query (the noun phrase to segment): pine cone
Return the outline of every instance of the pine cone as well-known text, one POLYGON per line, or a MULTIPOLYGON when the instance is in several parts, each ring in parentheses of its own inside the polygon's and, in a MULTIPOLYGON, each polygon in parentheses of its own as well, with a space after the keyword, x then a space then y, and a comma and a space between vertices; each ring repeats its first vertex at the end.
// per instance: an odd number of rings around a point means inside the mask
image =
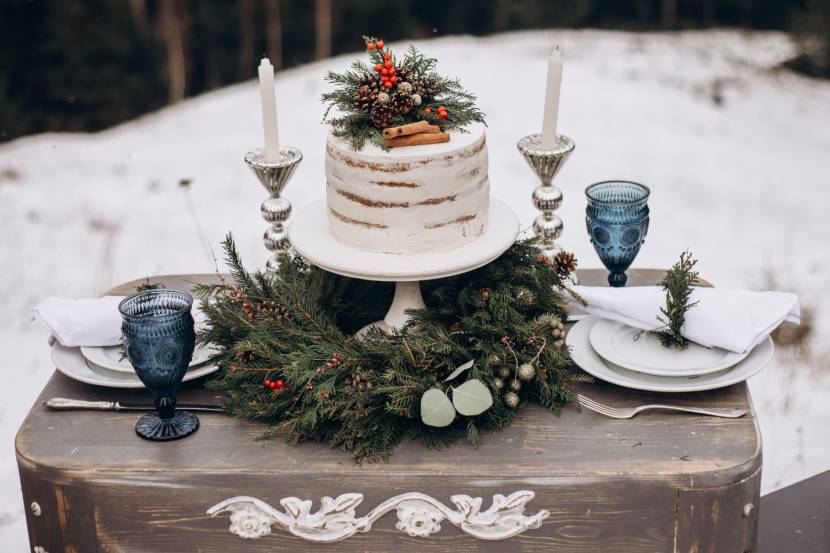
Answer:
POLYGON ((404 92, 398 91, 393 95, 391 104, 396 112, 402 115, 407 113, 413 108, 413 101, 412 97, 404 92))
POLYGON ((574 254, 566 251, 560 251, 554 258, 552 264, 553 268, 556 272, 564 277, 567 277, 577 269, 577 261, 574 254))
POLYGON ((397 66, 396 69, 396 73, 399 81, 409 81, 412 76, 412 72, 410 67, 406 66, 397 66))
POLYGON ((387 127, 393 115, 393 110, 391 105, 376 104, 373 105, 370 113, 373 124, 378 128, 382 129, 387 127))
POLYGON ((368 74, 364 74, 360 79, 358 85, 361 86, 367 86, 375 93, 379 92, 381 87, 381 82, 378 76, 368 74))
POLYGON ((377 91, 373 92, 368 85, 361 85, 356 92, 354 98, 354 107, 360 111, 369 111, 377 98, 377 91))
POLYGON ((425 78, 420 78, 409 81, 414 87, 414 92, 420 95, 425 101, 434 98, 436 92, 437 82, 435 79, 424 77, 425 78))
POLYGON ((259 313, 264 316, 277 320, 290 319, 290 314, 288 309, 278 305, 274 300, 265 300, 259 307, 259 313))

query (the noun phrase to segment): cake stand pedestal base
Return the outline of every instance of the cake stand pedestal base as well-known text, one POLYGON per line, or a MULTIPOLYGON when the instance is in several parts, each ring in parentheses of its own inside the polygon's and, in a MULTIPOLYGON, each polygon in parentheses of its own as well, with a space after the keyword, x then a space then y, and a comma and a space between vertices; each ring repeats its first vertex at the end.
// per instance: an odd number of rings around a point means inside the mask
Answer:
POLYGON ((386 333, 390 333, 395 329, 401 328, 405 325, 409 318, 406 310, 415 309, 422 309, 426 307, 420 289, 420 281, 397 281, 395 285, 395 291, 391 306, 384 319, 370 324, 362 328, 356 335, 362 336, 372 328, 378 328, 386 333))
POLYGON ((426 307, 419 286, 419 281, 448 277, 478 268, 497 258, 513 244, 519 231, 519 221, 513 212, 506 204, 491 198, 488 226, 483 234, 476 240, 452 250, 409 255, 391 254, 366 251, 339 241, 330 232, 325 199, 318 201, 301 210, 295 217, 289 229, 289 240, 296 251, 310 262, 327 271, 353 278, 377 281, 390 281, 396 283, 394 299, 384 319, 361 329, 357 335, 362 335, 370 328, 380 328, 386 332, 401 328, 408 320, 407 310, 426 307))

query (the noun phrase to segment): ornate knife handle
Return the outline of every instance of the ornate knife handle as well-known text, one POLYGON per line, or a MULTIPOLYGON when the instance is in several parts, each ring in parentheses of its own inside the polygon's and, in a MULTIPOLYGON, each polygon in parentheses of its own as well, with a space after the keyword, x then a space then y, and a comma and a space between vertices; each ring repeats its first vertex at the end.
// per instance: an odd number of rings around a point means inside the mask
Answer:
POLYGON ((45 404, 49 409, 56 410, 74 410, 83 409, 88 410, 117 411, 117 403, 105 401, 93 401, 79 400, 57 397, 48 399, 45 404))

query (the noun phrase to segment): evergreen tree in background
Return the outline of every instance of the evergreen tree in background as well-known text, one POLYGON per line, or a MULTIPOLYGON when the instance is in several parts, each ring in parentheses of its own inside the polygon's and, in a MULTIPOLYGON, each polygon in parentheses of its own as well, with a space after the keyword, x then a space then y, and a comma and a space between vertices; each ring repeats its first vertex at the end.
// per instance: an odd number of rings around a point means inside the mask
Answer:
POLYGON ((799 46, 801 54, 788 64, 792 68, 809 75, 817 77, 830 78, 830 0, 808 0, 806 10, 796 18, 793 29, 794 36, 799 46))
POLYGON ((0 132, 3 138, 10 138, 30 132, 50 129, 76 131, 104 128, 164 105, 164 79, 159 70, 163 65, 157 44, 148 36, 140 36, 123 0, 94 0, 82 2, 27 2, 8 0, 0 3, 0 102, 0 132))
POLYGON ((192 95, 256 76, 255 66, 261 53, 267 52, 278 67, 289 67, 328 55, 360 50, 362 46, 354 37, 362 33, 382 35, 389 41, 453 34, 482 34, 532 28, 614 28, 630 30, 683 29, 713 26, 792 30, 803 52, 789 67, 816 76, 830 76, 830 0, 511 0, 221 0, 0 0, 0 142, 34 132, 99 130, 192 95))

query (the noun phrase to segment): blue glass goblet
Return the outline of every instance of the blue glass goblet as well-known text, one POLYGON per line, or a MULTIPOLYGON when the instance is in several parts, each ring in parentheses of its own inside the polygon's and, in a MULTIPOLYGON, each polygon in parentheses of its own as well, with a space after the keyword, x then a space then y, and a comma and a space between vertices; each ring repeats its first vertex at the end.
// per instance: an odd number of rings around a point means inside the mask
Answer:
POLYGON ((586 225, 592 243, 601 260, 610 273, 608 277, 609 285, 613 287, 624 287, 627 280, 625 272, 630 266, 638 253, 647 233, 649 224, 649 209, 647 204, 650 191, 648 187, 634 182, 622 181, 605 181, 590 185, 586 189, 587 202, 586 215, 586 225))
POLYGON ((151 441, 165 441, 178 439, 190 435, 198 429, 199 420, 193 413, 176 409, 175 393, 178 389, 191 361, 195 343, 194 321, 191 312, 193 299, 188 293, 166 290, 151 290, 129 296, 120 302, 119 309, 123 319, 122 330, 124 344, 127 355, 139 379, 154 396, 156 412, 141 416, 134 429, 138 435, 151 441))

